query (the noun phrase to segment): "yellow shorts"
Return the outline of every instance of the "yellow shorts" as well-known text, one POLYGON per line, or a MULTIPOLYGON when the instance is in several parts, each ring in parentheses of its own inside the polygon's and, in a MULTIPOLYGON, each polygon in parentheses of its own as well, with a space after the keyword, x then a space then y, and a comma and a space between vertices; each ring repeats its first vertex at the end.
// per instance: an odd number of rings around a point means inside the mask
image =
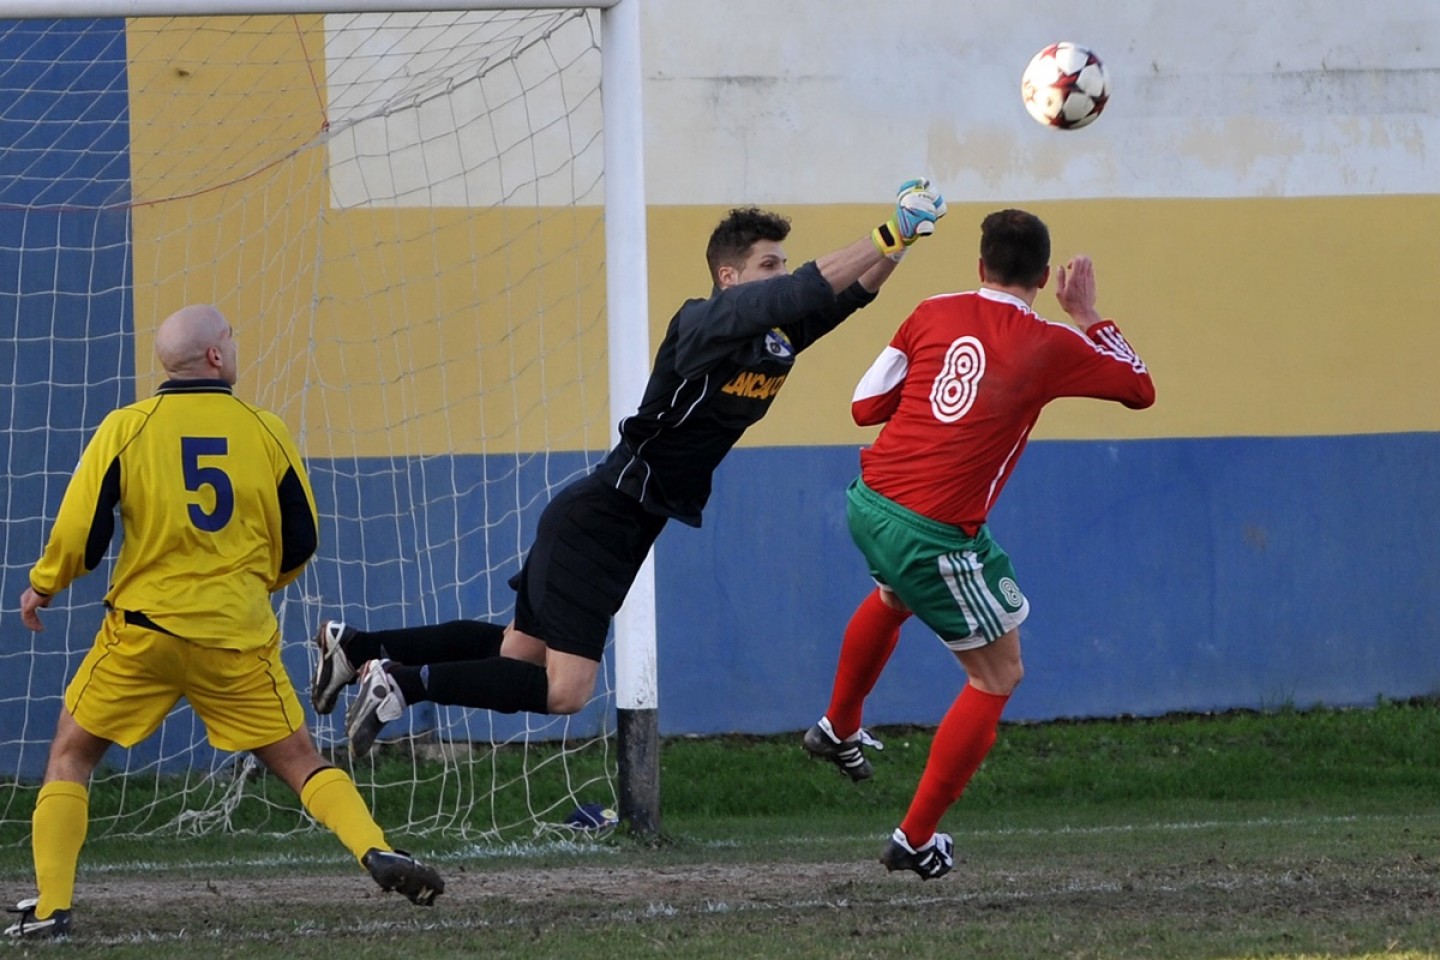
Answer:
POLYGON ((126 622, 122 613, 109 610, 94 644, 66 691, 65 703, 81 729, 129 748, 154 732, 182 696, 186 699, 205 725, 210 743, 217 749, 235 752, 257 749, 280 741, 304 725, 304 713, 281 660, 278 633, 262 648, 242 651, 209 647, 126 622))

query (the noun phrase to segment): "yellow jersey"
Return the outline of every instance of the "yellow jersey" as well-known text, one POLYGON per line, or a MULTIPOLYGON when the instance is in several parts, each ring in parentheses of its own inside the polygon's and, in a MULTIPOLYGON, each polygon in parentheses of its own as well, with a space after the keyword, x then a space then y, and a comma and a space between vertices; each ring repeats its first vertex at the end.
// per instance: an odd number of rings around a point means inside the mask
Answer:
POLYGON ((52 596, 100 563, 113 536, 117 510, 124 532, 105 604, 183 639, 234 649, 253 649, 271 641, 279 627, 268 595, 296 579, 318 546, 318 520, 313 493, 296 446, 283 422, 272 413, 238 399, 223 380, 171 380, 162 385, 155 396, 110 412, 86 447, 67 488, 43 556, 29 574, 34 590, 52 596))

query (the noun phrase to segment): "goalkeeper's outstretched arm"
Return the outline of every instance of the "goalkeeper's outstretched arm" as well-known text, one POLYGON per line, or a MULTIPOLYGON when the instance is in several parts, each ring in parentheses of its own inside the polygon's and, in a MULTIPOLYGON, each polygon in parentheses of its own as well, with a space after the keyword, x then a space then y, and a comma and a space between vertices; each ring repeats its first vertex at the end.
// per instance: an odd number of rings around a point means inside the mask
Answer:
POLYGON ((816 264, 822 275, 837 293, 858 280, 869 292, 875 292, 883 284, 910 246, 919 238, 934 233, 936 222, 948 212, 944 198, 927 178, 917 178, 904 182, 897 192, 895 209, 891 216, 863 238, 842 249, 816 259, 816 264))

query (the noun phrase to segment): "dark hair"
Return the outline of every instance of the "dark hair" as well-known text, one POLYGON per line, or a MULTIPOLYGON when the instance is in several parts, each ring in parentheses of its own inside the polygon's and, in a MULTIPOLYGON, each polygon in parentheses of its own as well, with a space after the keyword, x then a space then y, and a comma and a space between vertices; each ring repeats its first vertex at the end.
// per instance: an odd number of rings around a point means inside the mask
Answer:
POLYGON ((782 241, 789 235, 791 227, 789 218, 753 207, 733 208, 712 232, 706 250, 706 260, 713 280, 718 283, 718 269, 722 266, 742 267, 754 244, 759 240, 782 241))
POLYGON ((988 281, 1001 285, 1031 288, 1039 285, 1049 264, 1051 249, 1049 233, 1045 223, 1034 215, 1018 209, 1006 209, 989 214, 983 221, 980 253, 988 281))

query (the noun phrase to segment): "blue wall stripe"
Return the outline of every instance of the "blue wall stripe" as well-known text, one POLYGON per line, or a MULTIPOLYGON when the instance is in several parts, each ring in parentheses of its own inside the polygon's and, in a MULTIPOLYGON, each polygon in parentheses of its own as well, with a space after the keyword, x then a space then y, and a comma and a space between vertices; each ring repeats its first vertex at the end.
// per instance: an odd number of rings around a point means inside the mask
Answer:
MULTIPOLYGON (((1429 533, 1440 528, 1440 434, 1397 434, 1316 438, 1033 442, 992 518, 992 531, 1011 555, 1034 610, 1022 631, 1028 670, 1006 718, 1020 720, 1323 704, 1352 705, 1440 690, 1439 605, 1440 564, 1429 533)), ((746 448, 722 465, 704 529, 670 525, 657 546, 661 731, 667 735, 795 731, 809 725, 825 708, 841 632, 870 581, 845 527, 843 490, 857 467, 853 448, 746 448)), ((305 684, 307 618, 344 615, 376 629, 468 616, 509 619, 514 559, 486 570, 484 542, 527 545, 545 498, 542 486, 584 470, 587 457, 573 454, 530 458, 325 461, 310 464, 326 527, 320 556, 304 580, 305 603, 285 606, 286 662, 300 686, 305 684)), ((924 627, 912 621, 869 706, 868 724, 936 724, 963 682, 953 658, 924 627)), ((516 736, 534 719, 421 708, 406 721, 417 731, 444 722, 446 736, 516 736)), ((548 735, 587 735, 609 728, 608 710, 594 708, 548 735)), ((338 719, 321 722, 321 739, 339 739, 338 719)))
MULTIPOLYGON (((1440 433, 1326 437, 1032 443, 991 518, 992 532, 1011 556, 1034 611, 1021 632, 1028 674, 1006 713, 1010 721, 1325 704, 1337 706, 1440 693, 1440 555, 1433 543, 1440 519, 1440 433)), ((721 468, 704 530, 668 529, 658 545, 661 728, 665 733, 774 732, 802 729, 824 711, 844 623, 871 583, 845 527, 843 490, 857 469, 856 451, 848 448, 738 449, 721 468)), ((937 723, 957 692, 964 676, 933 634, 912 620, 869 705, 867 723, 937 723)))

